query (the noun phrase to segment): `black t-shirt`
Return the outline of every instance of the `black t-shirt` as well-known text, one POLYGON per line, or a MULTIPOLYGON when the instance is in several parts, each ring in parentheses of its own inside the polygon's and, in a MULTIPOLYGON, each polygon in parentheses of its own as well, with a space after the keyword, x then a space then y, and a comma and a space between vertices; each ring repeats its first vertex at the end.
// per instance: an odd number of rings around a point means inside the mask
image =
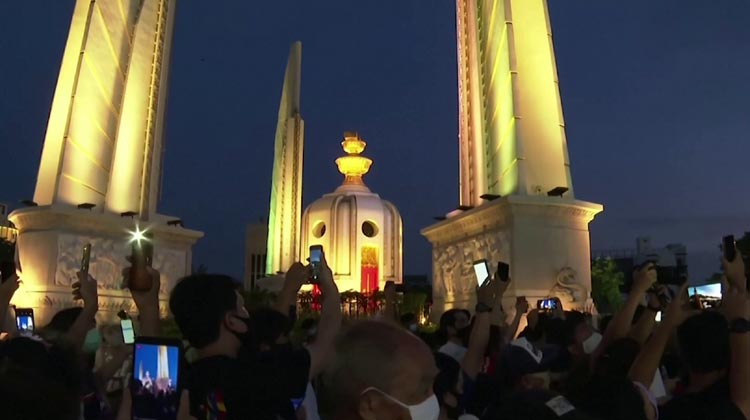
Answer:
POLYGON ((702 391, 697 393, 691 393, 680 396, 673 399, 659 409, 659 420, 745 420, 744 416, 737 406, 733 403, 730 397, 729 386, 727 380, 723 380, 702 391))
POLYGON ((268 352, 253 358, 249 361, 220 356, 202 359, 191 365, 189 374, 190 414, 200 420, 226 420, 239 419, 260 420, 295 419, 291 399, 303 397, 308 381, 310 362, 310 355, 306 349, 299 350, 283 350, 268 352))

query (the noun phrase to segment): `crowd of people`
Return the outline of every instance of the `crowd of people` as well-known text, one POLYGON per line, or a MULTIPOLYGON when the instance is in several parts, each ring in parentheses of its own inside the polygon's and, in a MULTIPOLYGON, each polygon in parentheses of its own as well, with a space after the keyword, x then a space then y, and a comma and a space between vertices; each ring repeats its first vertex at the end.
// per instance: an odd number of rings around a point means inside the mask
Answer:
MULTIPOLYGON (((750 302, 743 259, 723 260, 725 278, 720 306, 701 310, 690 304, 685 283, 671 293, 658 282, 656 266, 649 262, 635 269, 631 291, 619 311, 604 318, 563 308, 559 299, 552 309, 533 309, 524 297, 516 297, 513 309, 501 305, 510 283, 492 277, 476 290, 476 307, 451 309, 441 315, 436 333, 423 332, 414 314, 398 314, 395 286, 386 285, 384 310, 370 319, 345 319, 341 312, 339 292, 324 256, 315 277, 322 296, 317 316, 297 321, 297 293, 311 279, 310 267, 297 262, 286 273, 283 287, 274 305, 249 312, 233 278, 223 275, 197 274, 181 279, 170 293, 169 310, 187 347, 177 384, 169 384, 170 395, 147 392, 143 379, 128 374, 134 348, 98 331, 95 319, 99 307, 96 279, 82 272, 72 292, 82 305, 58 312, 49 324, 31 334, 19 334, 11 324, 2 326, 9 334, 0 344, 0 419, 52 419, 71 420, 151 418, 185 419, 336 420, 493 420, 550 419, 633 420, 750 419, 750 302), (143 417, 143 408, 133 403, 143 393, 172 402, 143 417)), ((138 311, 138 336, 159 337, 159 273, 148 267, 153 280, 151 290, 130 291, 138 311)), ((21 281, 16 277, 0 285, 0 313, 5 313, 21 281)))

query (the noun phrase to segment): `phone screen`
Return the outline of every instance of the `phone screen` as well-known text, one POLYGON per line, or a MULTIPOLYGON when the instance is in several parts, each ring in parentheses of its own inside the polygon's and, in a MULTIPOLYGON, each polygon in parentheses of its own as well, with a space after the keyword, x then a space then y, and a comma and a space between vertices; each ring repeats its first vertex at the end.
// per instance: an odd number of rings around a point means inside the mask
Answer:
POLYGON ((15 309, 16 324, 17 328, 20 334, 29 334, 33 333, 35 328, 34 323, 33 309, 15 309))
POLYGON ((539 301, 538 305, 538 309, 543 310, 552 310, 557 309, 557 304, 555 299, 543 299, 539 301))
POLYGON ((121 326, 123 338, 125 344, 133 344, 135 340, 134 330, 132 320, 128 319, 124 319, 119 322, 121 322, 121 326))
POLYGON ((132 393, 133 397, 132 406, 133 420, 167 419, 172 420, 176 419, 180 395, 178 386, 179 382, 180 350, 179 344, 166 343, 174 340, 164 340, 164 344, 158 343, 159 339, 151 339, 155 342, 135 342, 134 359, 132 375, 132 393))
POLYGON ((489 272, 488 265, 486 260, 482 260, 475 262, 473 266, 477 282, 480 287, 489 277, 489 272))
POLYGON ((310 263, 313 264, 320 264, 320 263, 322 259, 322 250, 320 247, 314 246, 310 248, 310 263))
POLYGON ((701 309, 714 309, 719 307, 721 303, 722 297, 721 283, 714 283, 705 285, 692 287, 688 287, 688 296, 690 297, 697 296, 700 302, 701 309))

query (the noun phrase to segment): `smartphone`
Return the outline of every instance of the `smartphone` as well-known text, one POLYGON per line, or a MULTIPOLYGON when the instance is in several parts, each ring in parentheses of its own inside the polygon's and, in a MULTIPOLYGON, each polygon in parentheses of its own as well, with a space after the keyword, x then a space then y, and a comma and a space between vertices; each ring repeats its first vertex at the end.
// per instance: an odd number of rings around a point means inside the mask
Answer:
POLYGON ((25 335, 32 335, 35 329, 34 314, 33 309, 29 308, 15 308, 15 316, 17 329, 20 334, 25 335))
POLYGON ((474 270, 477 283, 480 288, 484 283, 488 281, 490 276, 489 271, 489 267, 488 263, 486 259, 482 259, 474 262, 473 265, 474 270))
POLYGON ((82 253, 82 257, 80 271, 84 276, 88 275, 90 262, 91 244, 86 244, 83 248, 82 253))
POLYGON ((131 239, 132 247, 131 264, 128 282, 128 286, 131 290, 138 291, 147 291, 152 289, 152 280, 151 275, 146 268, 152 266, 153 254, 153 244, 150 235, 136 232, 131 239))
POLYGON ((546 298, 548 299, 543 299, 539 300, 537 304, 537 308, 541 311, 548 311, 557 309, 557 300, 553 298, 546 298))
POLYGON ((322 245, 314 245, 309 247, 309 259, 311 271, 309 282, 313 284, 317 284, 319 280, 323 253, 323 249, 322 245))
POLYGON ((132 320, 128 319, 123 319, 120 321, 123 339, 125 344, 133 344, 135 341, 135 336, 134 331, 133 324, 132 320))
POLYGON ((722 247, 725 259, 730 262, 734 261, 736 257, 736 252, 735 239, 733 235, 728 235, 723 238, 723 242, 722 247))
POLYGON ((655 322, 660 323, 662 319, 662 311, 658 311, 655 316, 655 322))
POLYGON ((502 262, 498 262, 498 267, 497 271, 499 280, 503 282, 506 282, 510 280, 510 275, 509 271, 510 267, 508 263, 502 262))
POLYGON ((183 351, 181 341, 177 339, 139 337, 135 339, 134 347, 131 388, 132 400, 132 419, 137 420, 148 420, 157 419, 176 420, 181 388, 183 351))
POLYGON ((713 283, 700 286, 690 287, 688 289, 688 295, 693 306, 697 309, 717 309, 720 307, 722 299, 722 287, 721 283, 713 283))

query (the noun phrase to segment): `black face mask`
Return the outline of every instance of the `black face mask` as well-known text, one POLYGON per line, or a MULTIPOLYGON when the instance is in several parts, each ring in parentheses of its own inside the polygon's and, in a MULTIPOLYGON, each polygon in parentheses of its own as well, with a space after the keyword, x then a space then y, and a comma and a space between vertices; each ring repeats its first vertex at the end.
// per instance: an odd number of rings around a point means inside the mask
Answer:
POLYGON ((233 314, 235 318, 243 322, 246 326, 246 332, 240 333, 230 330, 237 338, 241 344, 241 353, 253 353, 253 354, 257 352, 257 344, 254 336, 252 333, 252 326, 250 318, 246 318, 233 314))

